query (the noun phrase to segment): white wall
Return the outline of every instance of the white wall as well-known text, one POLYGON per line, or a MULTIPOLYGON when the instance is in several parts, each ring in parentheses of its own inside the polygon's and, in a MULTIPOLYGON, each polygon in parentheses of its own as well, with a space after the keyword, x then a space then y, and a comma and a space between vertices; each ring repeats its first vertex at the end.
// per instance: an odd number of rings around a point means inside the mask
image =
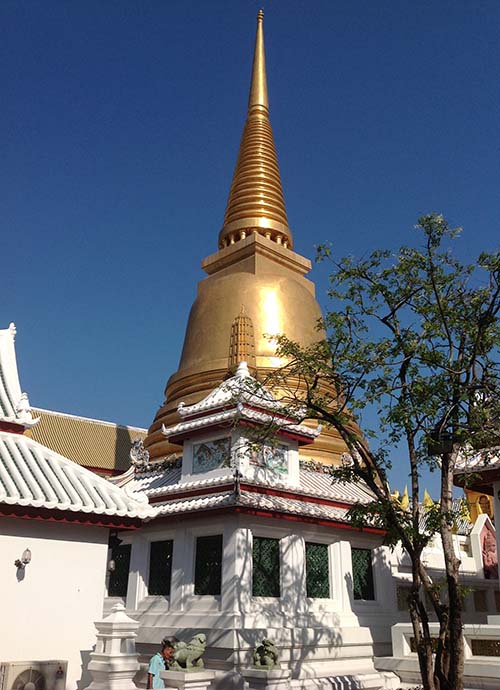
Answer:
POLYGON ((0 661, 41 660, 68 660, 67 690, 84 689, 90 680, 87 674, 82 678, 82 663, 86 670, 88 656, 96 641, 95 621, 102 618, 102 605, 107 557, 108 529, 96 527, 47 523, 24 519, 2 518, 0 533, 0 590, 1 594, 0 661), (27 547, 31 550, 32 559, 22 572, 16 569, 14 562, 27 547))
POLYGON ((380 537, 348 531, 274 519, 261 519, 245 516, 222 517, 206 515, 200 519, 168 524, 154 521, 139 531, 120 535, 124 542, 132 544, 131 564, 126 604, 129 615, 141 621, 139 642, 157 645, 163 634, 177 634, 187 628, 212 629, 211 644, 216 629, 256 631, 257 636, 264 629, 273 629, 275 638, 283 627, 301 629, 312 628, 319 637, 324 627, 326 640, 332 630, 357 629, 352 634, 360 641, 363 637, 359 626, 371 626, 373 641, 390 644, 390 627, 395 621, 395 591, 385 547, 380 547, 380 537), (252 543, 254 535, 281 539, 281 598, 252 598, 252 543), (224 548, 221 596, 194 596, 194 557, 196 536, 224 534, 224 548), (310 599, 306 597, 304 559, 304 544, 308 541, 329 544, 331 599, 310 599), (149 542, 163 539, 174 539, 171 592, 169 597, 149 597, 147 591, 149 556, 149 542), (351 540, 354 546, 374 549, 375 601, 352 601, 351 540))

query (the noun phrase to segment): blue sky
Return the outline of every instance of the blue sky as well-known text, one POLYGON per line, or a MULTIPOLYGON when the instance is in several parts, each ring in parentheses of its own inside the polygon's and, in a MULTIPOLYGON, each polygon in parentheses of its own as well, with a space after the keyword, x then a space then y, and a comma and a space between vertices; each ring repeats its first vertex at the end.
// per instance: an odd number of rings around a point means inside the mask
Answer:
MULTIPOLYGON (((0 168, 0 217, 3 290, 0 305, 0 328, 15 320, 18 327, 17 348, 21 380, 33 405, 147 427, 161 401, 166 378, 177 368, 187 317, 201 273, 200 259, 215 251, 245 115, 258 2, 248 1, 44 1, 4 0, 0 5, 1 38, 0 49, 2 160, 0 168)), ((364 255, 372 248, 414 243, 413 225, 420 214, 437 210, 465 230, 456 250, 468 261, 483 249, 499 249, 500 69, 500 4, 495 0, 422 2, 371 0, 355 2, 272 0, 264 4, 270 108, 289 217, 297 251, 312 258, 315 245, 330 240, 337 255, 364 255)), ((313 268, 319 302, 326 308, 327 266, 313 268)))

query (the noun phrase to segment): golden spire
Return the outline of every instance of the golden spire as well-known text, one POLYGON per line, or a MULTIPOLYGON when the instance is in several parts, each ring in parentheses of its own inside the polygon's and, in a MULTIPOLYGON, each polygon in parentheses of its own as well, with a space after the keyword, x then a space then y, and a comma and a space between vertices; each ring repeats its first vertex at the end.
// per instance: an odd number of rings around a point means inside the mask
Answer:
POLYGON ((400 501, 401 508, 405 511, 409 509, 409 498, 408 489, 405 485, 405 489, 402 497, 400 501))
POLYGON ((430 495, 427 490, 425 488, 424 493, 423 501, 422 503, 424 508, 427 510, 433 507, 434 503, 430 495))
POLYGON ((292 248, 292 236, 288 224, 277 158, 269 116, 263 29, 263 11, 259 10, 257 21, 257 29, 247 116, 225 214, 223 227, 219 235, 219 247, 223 248, 243 239, 251 233, 256 232, 286 247, 292 248))

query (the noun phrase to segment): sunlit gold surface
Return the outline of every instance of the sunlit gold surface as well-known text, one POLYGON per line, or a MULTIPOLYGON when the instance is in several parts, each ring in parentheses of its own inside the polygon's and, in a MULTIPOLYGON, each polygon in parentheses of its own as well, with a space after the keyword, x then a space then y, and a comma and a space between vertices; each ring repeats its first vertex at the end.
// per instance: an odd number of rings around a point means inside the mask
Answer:
POLYGON ((261 10, 258 16, 255 48, 249 98, 247 119, 244 129, 224 219, 224 224, 219 236, 219 248, 243 240, 250 232, 257 232, 273 240, 291 248, 292 244, 292 236, 289 228, 276 153, 269 115, 263 29, 263 14, 261 10))
MULTIPOLYGON (((237 245, 221 250, 204 261, 204 268, 210 275, 198 285, 198 294, 190 312, 179 369, 169 379, 166 389, 166 401, 157 414, 145 443, 149 450, 152 458, 161 457, 176 449, 169 444, 161 434, 161 426, 174 423, 179 402, 191 404, 201 399, 217 386, 227 374, 230 364, 228 354, 233 324, 243 305, 246 313, 253 323, 255 348, 255 365, 258 377, 262 380, 274 369, 286 363, 276 356, 274 342, 268 336, 284 333, 305 345, 317 341, 321 336, 316 327, 321 314, 314 292, 314 284, 303 275, 310 269, 310 261, 260 235, 252 235, 237 245)), ((330 463, 337 463, 346 446, 334 432, 325 432, 311 445, 304 447, 301 455, 330 463)))
MULTIPOLYGON (((245 314, 253 323, 255 372, 262 381, 273 370, 286 363, 277 357, 272 336, 282 333, 306 346, 323 337, 317 328, 321 313, 315 295, 314 284, 305 277, 311 267, 310 261, 291 250, 291 235, 288 226, 276 155, 268 116, 267 93, 262 25, 262 13, 259 13, 248 113, 222 231, 219 237, 219 251, 203 260, 202 267, 209 276, 199 283, 197 296, 191 309, 178 371, 171 376, 165 389, 166 399, 149 430, 145 443, 153 460, 179 449, 167 442, 161 431, 162 424, 169 426, 177 420, 177 406, 182 401, 189 405, 205 397, 228 375, 235 339, 233 324, 244 306, 245 314)), ((336 464, 347 447, 334 431, 325 430, 315 442, 301 449, 301 456, 336 464)))

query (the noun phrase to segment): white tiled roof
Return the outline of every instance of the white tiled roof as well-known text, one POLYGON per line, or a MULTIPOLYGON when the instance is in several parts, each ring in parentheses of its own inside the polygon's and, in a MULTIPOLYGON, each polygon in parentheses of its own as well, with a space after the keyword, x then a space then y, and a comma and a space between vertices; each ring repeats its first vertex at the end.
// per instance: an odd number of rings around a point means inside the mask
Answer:
POLYGON ((252 409, 243 404, 239 403, 238 406, 228 410, 222 410, 218 412, 194 419, 186 420, 167 428, 163 426, 162 431, 165 436, 170 437, 186 432, 204 428, 214 425, 232 421, 236 419, 244 419, 262 424, 275 424, 280 427, 286 432, 299 434, 312 439, 316 438, 321 432, 321 427, 312 428, 302 424, 298 424, 290 422, 285 419, 281 420, 273 414, 252 409))
POLYGON ((196 496, 163 503, 155 504, 156 515, 164 515, 193 512, 235 505, 235 495, 233 491, 201 496, 196 496))
POLYGON ((331 506, 302 501, 298 499, 293 499, 277 496, 263 495, 242 492, 240 498, 240 503, 245 506, 258 509, 283 512, 321 519, 345 521, 347 509, 335 506, 331 506))
POLYGON ((472 454, 465 453, 456 461, 454 473, 457 474, 463 474, 469 472, 476 472, 482 470, 496 469, 500 467, 500 447, 493 447, 488 449, 482 450, 472 454))
MULTIPOLYGON (((287 485, 286 481, 278 479, 268 481, 260 480, 256 482, 244 477, 240 478, 241 483, 273 488, 295 494, 321 498, 352 504, 359 503, 367 503, 373 499, 371 492, 365 487, 358 484, 333 481, 329 474, 300 469, 300 487, 287 485)), ((229 473, 222 475, 207 477, 200 475, 199 479, 181 482, 181 467, 139 474, 134 476, 127 485, 131 492, 138 491, 144 492, 148 497, 171 496, 178 493, 200 489, 226 485, 234 481, 234 475, 229 473)))
POLYGON ((156 505, 157 515, 171 515, 217 509, 225 507, 233 507, 240 506, 252 509, 285 513, 310 517, 318 519, 345 521, 347 510, 339 507, 310 503, 298 500, 276 496, 265 495, 252 492, 241 492, 238 497, 234 492, 228 491, 210 495, 189 497, 156 505))
POLYGON ((130 492, 113 485, 105 479, 61 456, 24 435, 0 431, 0 503, 103 515, 133 518, 147 518, 153 515, 154 511, 148 503, 146 496, 137 492, 132 496, 130 492))
POLYGON ((26 394, 21 392, 18 374, 14 343, 16 332, 15 324, 11 323, 8 329, 0 329, 0 421, 19 424, 27 428, 32 426, 36 422, 31 415, 28 398, 26 394))
POLYGON ((245 402, 265 409, 269 409, 275 412, 284 410, 284 406, 276 400, 268 390, 249 373, 246 362, 240 362, 235 376, 224 381, 207 396, 199 402, 188 406, 181 402, 177 410, 182 417, 187 417, 214 409, 241 402, 245 402))

